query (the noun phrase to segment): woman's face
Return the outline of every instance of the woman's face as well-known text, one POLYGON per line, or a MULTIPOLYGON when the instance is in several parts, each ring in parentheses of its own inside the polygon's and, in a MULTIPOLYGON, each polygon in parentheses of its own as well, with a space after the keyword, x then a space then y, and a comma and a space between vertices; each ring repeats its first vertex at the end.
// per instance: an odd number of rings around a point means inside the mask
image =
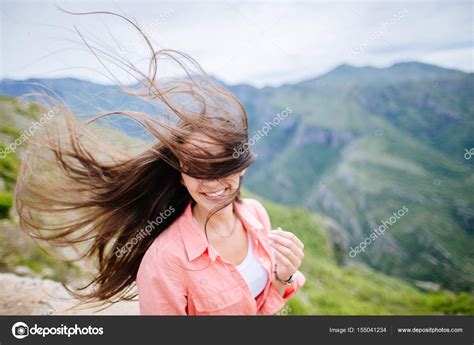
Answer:
POLYGON ((240 177, 244 175, 246 168, 240 172, 221 179, 206 180, 194 178, 183 173, 181 175, 181 181, 198 205, 208 210, 211 210, 237 190, 239 186, 240 177))
MULTIPOLYGON (((181 183, 185 186, 192 197, 198 205, 208 210, 212 210, 226 199, 239 188, 240 178, 245 174, 246 169, 239 172, 223 178, 206 180, 192 177, 181 172, 181 183)), ((209 139, 200 134, 194 134, 191 139, 199 147, 203 147, 212 152, 218 152, 220 148, 208 142, 209 139)))

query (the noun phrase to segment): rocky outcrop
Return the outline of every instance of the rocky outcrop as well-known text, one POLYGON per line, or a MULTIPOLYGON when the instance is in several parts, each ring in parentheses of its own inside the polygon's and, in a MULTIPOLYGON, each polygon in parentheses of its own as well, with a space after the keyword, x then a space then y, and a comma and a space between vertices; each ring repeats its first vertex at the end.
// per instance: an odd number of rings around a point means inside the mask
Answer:
POLYGON ((135 315, 139 314, 138 302, 119 302, 103 310, 99 310, 100 308, 86 305, 70 296, 66 289, 59 283, 51 280, 28 277, 21 277, 17 275, 9 273, 0 273, 0 315, 135 315))

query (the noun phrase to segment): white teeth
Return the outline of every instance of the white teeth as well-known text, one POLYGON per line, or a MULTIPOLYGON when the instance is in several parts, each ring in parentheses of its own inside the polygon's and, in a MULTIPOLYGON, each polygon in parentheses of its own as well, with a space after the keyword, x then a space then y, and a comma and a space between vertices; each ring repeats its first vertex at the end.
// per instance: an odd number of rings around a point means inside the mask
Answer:
POLYGON ((225 189, 222 189, 222 190, 212 193, 204 193, 207 195, 211 197, 214 197, 222 195, 224 193, 225 189))

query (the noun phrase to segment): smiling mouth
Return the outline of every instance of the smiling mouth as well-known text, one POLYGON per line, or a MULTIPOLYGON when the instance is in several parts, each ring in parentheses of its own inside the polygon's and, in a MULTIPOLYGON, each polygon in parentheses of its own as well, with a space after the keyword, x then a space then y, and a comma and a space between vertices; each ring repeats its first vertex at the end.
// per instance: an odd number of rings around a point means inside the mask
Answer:
POLYGON ((229 190, 229 188, 226 188, 212 192, 203 192, 199 193, 201 194, 208 197, 212 198, 216 198, 225 195, 223 194, 229 190))

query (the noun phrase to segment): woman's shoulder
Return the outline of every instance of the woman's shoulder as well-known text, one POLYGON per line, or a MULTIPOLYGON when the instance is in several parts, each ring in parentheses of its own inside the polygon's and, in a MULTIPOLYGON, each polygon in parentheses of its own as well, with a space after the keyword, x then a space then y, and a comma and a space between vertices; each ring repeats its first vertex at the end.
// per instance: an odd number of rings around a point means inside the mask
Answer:
POLYGON ((244 198, 240 200, 242 200, 242 204, 248 209, 250 213, 260 221, 265 228, 270 229, 271 229, 271 222, 268 213, 265 208, 261 202, 255 199, 249 198, 244 198))
POLYGON ((241 198, 242 204, 244 205, 251 210, 255 212, 258 212, 265 211, 265 209, 261 203, 261 202, 255 199, 251 198, 241 198))
POLYGON ((184 249, 179 231, 177 221, 167 228, 159 235, 155 239, 146 251, 141 261, 139 271, 149 266, 160 266, 175 262, 179 257, 182 251, 184 254, 184 249))
POLYGON ((249 198, 243 198, 242 200, 243 204, 249 208, 255 214, 259 216, 268 216, 268 214, 265 208, 261 202, 255 199, 249 198))

